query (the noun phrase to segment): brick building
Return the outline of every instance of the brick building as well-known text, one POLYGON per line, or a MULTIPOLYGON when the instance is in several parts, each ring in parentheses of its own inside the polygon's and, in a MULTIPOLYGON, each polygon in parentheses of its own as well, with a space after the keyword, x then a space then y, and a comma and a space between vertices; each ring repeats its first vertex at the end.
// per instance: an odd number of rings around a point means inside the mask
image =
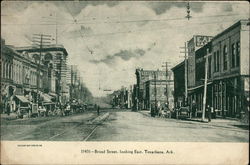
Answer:
POLYGON ((39 48, 29 47, 21 47, 15 48, 16 51, 22 54, 26 54, 30 57, 36 57, 36 59, 39 59, 40 53, 41 50, 42 54, 41 60, 42 64, 45 64, 47 69, 49 68, 48 79, 49 81, 46 86, 46 88, 44 85, 42 89, 40 86, 39 90, 45 90, 46 93, 50 93, 52 95, 56 96, 58 101, 59 101, 63 104, 65 104, 68 100, 69 102, 69 88, 67 84, 67 58, 68 54, 65 48, 61 45, 48 45, 50 46, 45 46, 40 50, 39 48))
MULTIPOLYGON (((207 99, 206 103, 213 107, 218 115, 226 117, 241 117, 245 113, 249 113, 249 37, 249 20, 240 20, 214 37, 201 47, 197 49, 194 49, 189 45, 190 52, 194 51, 192 57, 188 56, 188 102, 190 106, 193 101, 195 101, 198 109, 201 113, 202 107, 203 96, 204 90, 205 64, 205 57, 207 54, 207 50, 209 50, 208 65, 208 78, 207 99)), ((183 89, 179 88, 184 80, 185 83, 183 61, 182 63, 173 68, 175 82, 174 80, 175 88, 175 100, 178 100, 181 96, 183 89)))
MULTIPOLYGON (((136 75, 137 83, 135 88, 136 88, 135 92, 136 94, 134 102, 134 106, 138 109, 136 110, 148 109, 152 106, 150 106, 152 100, 149 98, 152 98, 153 97, 148 95, 153 94, 151 89, 152 81, 156 80, 157 82, 158 80, 162 82, 161 85, 165 80, 165 86, 163 85, 158 86, 163 89, 161 90, 165 90, 165 92, 166 94, 166 86, 168 83, 169 87, 169 92, 167 93, 172 93, 173 85, 172 87, 171 84, 172 80, 173 80, 171 71, 168 72, 168 78, 166 78, 166 71, 162 71, 158 70, 154 71, 155 70, 150 70, 136 69, 136 75), (166 80, 166 79, 168 79, 167 83, 166 80)), ((171 94, 169 96, 170 99, 168 100, 174 100, 170 98, 173 98, 171 94)), ((166 103, 167 99, 166 95, 165 94, 165 101, 166 103)))

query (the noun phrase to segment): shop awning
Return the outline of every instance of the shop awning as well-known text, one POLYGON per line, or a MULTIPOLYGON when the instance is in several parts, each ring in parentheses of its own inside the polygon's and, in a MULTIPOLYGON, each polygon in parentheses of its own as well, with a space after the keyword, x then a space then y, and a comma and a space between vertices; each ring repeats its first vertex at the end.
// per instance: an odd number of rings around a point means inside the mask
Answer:
POLYGON ((43 102, 50 103, 52 103, 51 99, 53 98, 47 94, 43 93, 40 93, 40 95, 43 99, 43 102))
POLYGON ((57 97, 57 94, 53 93, 49 93, 50 96, 57 97))
MULTIPOLYGON (((191 91, 205 86, 203 85, 205 84, 201 85, 191 88, 188 88, 188 91, 191 91)), ((212 82, 208 82, 207 85, 213 84, 212 83, 212 82)))
POLYGON ((24 96, 20 95, 16 95, 16 98, 20 100, 21 102, 25 103, 29 103, 29 100, 24 96))

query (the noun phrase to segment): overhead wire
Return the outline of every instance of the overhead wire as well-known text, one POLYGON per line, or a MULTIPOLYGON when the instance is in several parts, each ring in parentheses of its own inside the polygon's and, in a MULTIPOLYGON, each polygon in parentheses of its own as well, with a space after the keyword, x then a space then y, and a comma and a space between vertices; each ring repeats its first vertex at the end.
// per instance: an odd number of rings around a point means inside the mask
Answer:
MULTIPOLYGON (((98 77, 99 85, 99 92, 100 90, 100 69, 101 68, 97 67, 99 75, 98 77)), ((75 18, 72 14, 67 5, 65 4, 66 9, 67 9, 71 16, 72 16, 73 20, 76 20, 75 18)), ((80 36, 84 39, 83 35, 82 34, 81 30, 78 30, 80 34, 80 36)), ((96 60, 94 55, 92 56, 93 60, 96 60)), ((86 44, 87 49, 89 49, 88 45, 86 44)), ((77 21, 75 21, 75 24, 78 24, 77 21)))

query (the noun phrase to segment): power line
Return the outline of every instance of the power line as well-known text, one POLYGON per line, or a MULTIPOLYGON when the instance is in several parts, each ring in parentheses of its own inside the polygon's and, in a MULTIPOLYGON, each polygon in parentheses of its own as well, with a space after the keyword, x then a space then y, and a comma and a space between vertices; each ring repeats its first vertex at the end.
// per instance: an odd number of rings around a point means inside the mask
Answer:
MULTIPOLYGON (((183 20, 187 19, 182 17, 178 18, 162 19, 151 19, 135 20, 119 21, 107 22, 109 21, 92 22, 79 22, 71 15, 72 16, 74 21, 76 21, 77 22, 67 23, 61 23, 57 25, 70 25, 76 24, 80 25, 89 24, 101 24, 99 23, 112 24, 129 23, 147 22, 153 22, 170 21, 179 20, 183 20)), ((55 23, 33 23, 29 24, 25 23, 13 23, 5 24, 7 23, 2 23, 2 25, 56 25, 55 23)), ((204 18, 213 17, 227 17, 243 15, 245 14, 228 14, 226 15, 214 15, 208 16, 192 17, 194 19, 204 18)))

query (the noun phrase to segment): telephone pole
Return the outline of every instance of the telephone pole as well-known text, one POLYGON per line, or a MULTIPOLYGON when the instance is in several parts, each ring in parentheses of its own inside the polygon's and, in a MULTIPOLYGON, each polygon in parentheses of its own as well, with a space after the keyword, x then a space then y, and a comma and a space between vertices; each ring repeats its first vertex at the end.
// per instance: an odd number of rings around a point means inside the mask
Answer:
POLYGON ((187 103, 188 91, 187 90, 188 86, 188 82, 187 67, 187 52, 188 54, 187 49, 187 44, 185 41, 185 46, 180 48, 184 49, 184 52, 180 52, 180 53, 184 53, 184 58, 185 66, 184 70, 185 74, 184 72, 185 76, 185 79, 184 77, 185 81, 185 102, 184 100, 185 104, 187 103))
POLYGON ((166 64, 161 66, 166 68, 166 99, 168 106, 169 104, 169 99, 168 86, 169 78, 168 71, 169 73, 168 68, 168 66, 169 62, 165 62, 165 63, 166 64))
POLYGON ((155 98, 155 109, 153 113, 154 115, 152 116, 155 116, 155 114, 157 111, 157 94, 156 81, 156 71, 154 71, 154 88, 155 92, 154 90, 155 98))
POLYGON ((186 18, 189 20, 192 16, 190 14, 191 10, 190 12, 190 5, 188 0, 187 4, 186 8, 187 6, 187 14, 186 18))
POLYGON ((37 73, 37 89, 36 102, 38 107, 39 102, 38 97, 39 89, 41 85, 40 82, 40 67, 41 63, 42 51, 43 46, 50 44, 50 42, 49 42, 51 39, 51 35, 37 34, 33 34, 33 45, 39 46, 39 56, 37 60, 38 60, 37 73))
POLYGON ((55 13, 56 19, 56 40, 55 38, 56 42, 56 46, 58 43, 58 26, 57 21, 58 17, 57 19, 57 13, 55 13))
POLYGON ((208 67, 208 57, 212 55, 209 53, 209 49, 207 49, 207 54, 205 56, 205 74, 204 87, 204 91, 203 102, 202 117, 202 121, 206 120, 205 119, 205 113, 206 105, 207 91, 207 81, 208 67))

